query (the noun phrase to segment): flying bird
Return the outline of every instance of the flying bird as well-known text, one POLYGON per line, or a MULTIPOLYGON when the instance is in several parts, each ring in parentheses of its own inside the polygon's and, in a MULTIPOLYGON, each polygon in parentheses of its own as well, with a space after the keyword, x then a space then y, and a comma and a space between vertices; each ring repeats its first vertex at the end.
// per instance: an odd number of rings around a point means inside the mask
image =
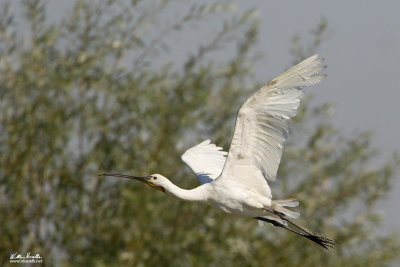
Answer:
POLYGON ((172 183, 169 179, 159 174, 154 174, 146 176, 136 176, 112 173, 103 173, 98 176, 110 176, 127 178, 143 182, 165 193, 183 200, 201 202, 208 204, 227 213, 256 219, 290 231, 311 240, 326 249, 335 247, 335 242, 321 234, 313 232, 293 221, 299 217, 299 213, 290 209, 298 206, 299 202, 294 199, 287 199, 273 200, 270 188, 268 184, 276 179, 277 172, 290 125, 290 119, 296 115, 303 92, 303 88, 316 84, 325 78, 326 74, 319 74, 327 67, 323 65, 323 59, 313 55, 270 81, 244 102, 237 115, 235 128, 229 151, 229 154, 207 140, 187 150, 180 158, 190 167, 197 177, 201 185, 196 188, 188 190, 180 188, 172 183))

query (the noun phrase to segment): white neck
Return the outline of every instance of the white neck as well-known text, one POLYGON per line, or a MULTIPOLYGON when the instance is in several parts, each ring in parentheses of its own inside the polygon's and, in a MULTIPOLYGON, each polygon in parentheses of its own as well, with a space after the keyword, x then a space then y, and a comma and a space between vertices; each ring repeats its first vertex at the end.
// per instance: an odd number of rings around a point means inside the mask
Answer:
POLYGON ((181 188, 175 185, 171 182, 164 188, 166 192, 166 193, 170 194, 182 200, 191 201, 206 201, 208 196, 208 184, 204 184, 196 188, 188 190, 184 189, 181 188))

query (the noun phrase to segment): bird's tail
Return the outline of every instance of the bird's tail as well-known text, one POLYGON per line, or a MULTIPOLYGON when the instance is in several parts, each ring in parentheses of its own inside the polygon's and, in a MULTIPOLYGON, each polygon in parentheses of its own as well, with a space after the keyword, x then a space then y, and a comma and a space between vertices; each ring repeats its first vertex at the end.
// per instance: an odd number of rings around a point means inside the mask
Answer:
POLYGON ((293 208, 298 206, 299 204, 299 202, 295 199, 282 199, 280 200, 272 200, 272 209, 291 218, 296 219, 300 216, 300 213, 292 211, 284 207, 286 207, 293 208))

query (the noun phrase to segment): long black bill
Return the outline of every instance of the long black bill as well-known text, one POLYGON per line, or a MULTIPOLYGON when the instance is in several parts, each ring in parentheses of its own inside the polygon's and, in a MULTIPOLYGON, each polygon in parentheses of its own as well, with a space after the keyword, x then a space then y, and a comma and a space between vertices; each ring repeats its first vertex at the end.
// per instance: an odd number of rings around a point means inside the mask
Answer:
POLYGON ((142 181, 147 181, 152 177, 150 176, 134 176, 121 174, 109 173, 105 173, 97 175, 100 176, 109 176, 114 177, 125 178, 137 180, 142 181))

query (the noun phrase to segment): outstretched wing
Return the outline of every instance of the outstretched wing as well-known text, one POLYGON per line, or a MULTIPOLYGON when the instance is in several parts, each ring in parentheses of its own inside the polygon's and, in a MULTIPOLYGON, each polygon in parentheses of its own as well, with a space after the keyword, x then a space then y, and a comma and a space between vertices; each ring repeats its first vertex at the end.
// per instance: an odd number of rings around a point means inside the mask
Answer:
POLYGON ((226 156, 228 153, 221 150, 224 148, 218 147, 210 142, 210 140, 206 140, 201 143, 187 150, 181 157, 183 161, 189 166, 196 175, 201 184, 207 183, 212 181, 221 174, 223 168, 226 160, 226 156))
MULTIPOLYGON (((234 133, 229 152, 222 176, 232 176, 236 179, 240 180, 240 176, 232 174, 240 173, 242 168, 247 168, 251 166, 259 175, 255 175, 256 179, 263 176, 269 180, 275 180, 282 153, 283 148, 288 135, 290 120, 295 115, 300 104, 300 99, 303 95, 302 88, 313 85, 324 79, 327 76, 319 73, 325 69, 322 58, 318 58, 317 54, 306 59, 269 82, 263 87, 255 93, 243 104, 238 113, 234 133)), ((260 184, 260 181, 246 181, 249 183, 260 184)))

